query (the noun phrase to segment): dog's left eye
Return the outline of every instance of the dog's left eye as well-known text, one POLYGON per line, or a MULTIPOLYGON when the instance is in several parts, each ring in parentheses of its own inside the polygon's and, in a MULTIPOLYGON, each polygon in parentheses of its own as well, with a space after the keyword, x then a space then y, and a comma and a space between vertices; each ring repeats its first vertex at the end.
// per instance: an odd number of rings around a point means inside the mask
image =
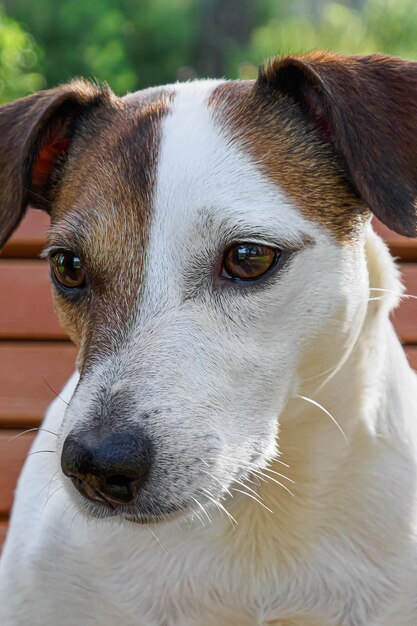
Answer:
POLYGON ((86 274, 79 257, 68 251, 60 251, 53 255, 51 259, 52 269, 57 282, 62 286, 68 289, 80 288, 84 286, 86 278, 86 274))
POLYGON ((223 258, 222 271, 222 276, 228 278, 236 280, 245 281, 257 280, 263 276, 274 267, 281 255, 279 251, 266 245, 251 243, 239 243, 231 246, 226 250, 223 258))

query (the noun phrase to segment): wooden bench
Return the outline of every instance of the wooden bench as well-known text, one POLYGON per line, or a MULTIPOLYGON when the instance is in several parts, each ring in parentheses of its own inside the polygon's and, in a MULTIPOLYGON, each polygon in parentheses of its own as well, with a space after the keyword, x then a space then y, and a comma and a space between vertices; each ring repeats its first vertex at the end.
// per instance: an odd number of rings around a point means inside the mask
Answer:
MULTIPOLYGON (((34 431, 20 435, 26 430, 38 426, 46 408, 74 369, 76 351, 59 325, 53 310, 47 263, 38 257, 42 248, 48 223, 47 217, 39 212, 31 211, 0 256, 0 292, 2 296, 2 306, 0 310, 0 546, 4 538, 16 481, 23 462, 34 436, 34 431)), ((376 228, 388 242, 393 255, 400 259, 407 292, 417 295, 417 240, 410 240, 396 235, 380 224, 376 224, 376 228)), ((403 342, 412 366, 417 369, 417 300, 405 299, 393 318, 395 326, 403 342)))

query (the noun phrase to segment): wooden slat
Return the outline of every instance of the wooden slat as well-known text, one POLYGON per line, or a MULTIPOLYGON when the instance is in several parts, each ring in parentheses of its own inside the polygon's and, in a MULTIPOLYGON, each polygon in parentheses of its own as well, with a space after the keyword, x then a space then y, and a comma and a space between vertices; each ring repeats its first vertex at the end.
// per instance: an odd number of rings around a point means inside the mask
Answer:
POLYGON ((12 502, 14 489, 23 463, 34 437, 33 433, 24 434, 15 439, 11 439, 21 431, 9 430, 0 432, 0 517, 4 518, 9 512, 12 502))
POLYGON ((373 223, 374 228, 387 243, 393 256, 405 261, 417 261, 417 238, 412 238, 404 237, 396 233, 374 218, 373 223))
POLYGON ((49 217, 46 213, 32 209, 28 211, 26 216, 19 227, 6 245, 1 253, 3 257, 22 258, 26 258, 37 257, 40 253, 44 245, 46 232, 49 226, 49 217))
POLYGON ((76 348, 68 342, 24 342, 20 343, 6 342, 0 344, 0 428, 9 427, 26 427, 38 425, 47 407, 55 399, 55 392, 59 393, 75 367, 76 348))
POLYGON ((403 343, 408 344, 416 344, 417 342, 417 264, 405 263, 401 265, 401 271, 406 291, 404 293, 415 296, 416 298, 403 298, 400 307, 394 311, 392 318, 395 328, 403 343))
POLYGON ((417 371, 417 346, 405 346, 405 350, 410 364, 413 369, 417 371))
POLYGON ((4 520, 0 521, 0 553, 5 540, 6 534, 7 532, 8 522, 4 520))
POLYGON ((2 302, 0 309, 0 340, 19 339, 31 339, 42 340, 67 338, 65 331, 60 327, 53 308, 48 264, 44 261, 16 260, 0 260, 0 291, 2 302))

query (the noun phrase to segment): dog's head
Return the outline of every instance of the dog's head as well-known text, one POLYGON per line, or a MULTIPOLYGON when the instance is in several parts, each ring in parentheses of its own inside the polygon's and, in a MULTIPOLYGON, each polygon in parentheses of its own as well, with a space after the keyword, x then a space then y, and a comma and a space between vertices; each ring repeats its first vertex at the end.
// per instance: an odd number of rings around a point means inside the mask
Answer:
POLYGON ((276 455, 280 412, 299 384, 300 372, 307 362, 310 374, 320 373, 343 357, 355 341, 366 312, 368 290, 363 234, 371 211, 395 231, 412 236, 416 231, 417 161, 417 64, 381 57, 351 58, 317 54, 275 60, 261 70, 257 82, 203 81, 148 90, 119 99, 107 89, 79 81, 25 98, 0 108, 0 244, 14 231, 28 204, 50 212, 52 226, 45 255, 49 258, 56 308, 66 329, 79 348, 80 382, 69 405, 61 432, 62 466, 95 515, 118 514, 141 521, 194 507, 197 501, 219 500, 233 481, 238 480, 276 455))

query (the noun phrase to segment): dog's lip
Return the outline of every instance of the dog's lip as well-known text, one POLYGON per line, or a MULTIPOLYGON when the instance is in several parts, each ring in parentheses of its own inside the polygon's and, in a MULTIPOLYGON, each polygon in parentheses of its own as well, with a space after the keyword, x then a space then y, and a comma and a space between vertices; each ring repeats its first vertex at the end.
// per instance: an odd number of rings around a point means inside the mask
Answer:
POLYGON ((182 509, 177 509, 172 511, 168 513, 161 514, 147 515, 139 515, 138 517, 134 516, 132 517, 129 515, 122 515, 122 518, 126 521, 137 524, 144 524, 142 525, 167 522, 177 518, 185 516, 192 511, 187 508, 182 509))
POLYGON ((87 516, 97 519, 108 519, 113 518, 138 524, 153 524, 171 520, 175 518, 187 515, 191 512, 189 506, 179 507, 170 507, 157 513, 153 513, 141 512, 140 507, 130 506, 125 506, 109 507, 104 502, 89 500, 87 507, 83 497, 81 508, 87 516))

